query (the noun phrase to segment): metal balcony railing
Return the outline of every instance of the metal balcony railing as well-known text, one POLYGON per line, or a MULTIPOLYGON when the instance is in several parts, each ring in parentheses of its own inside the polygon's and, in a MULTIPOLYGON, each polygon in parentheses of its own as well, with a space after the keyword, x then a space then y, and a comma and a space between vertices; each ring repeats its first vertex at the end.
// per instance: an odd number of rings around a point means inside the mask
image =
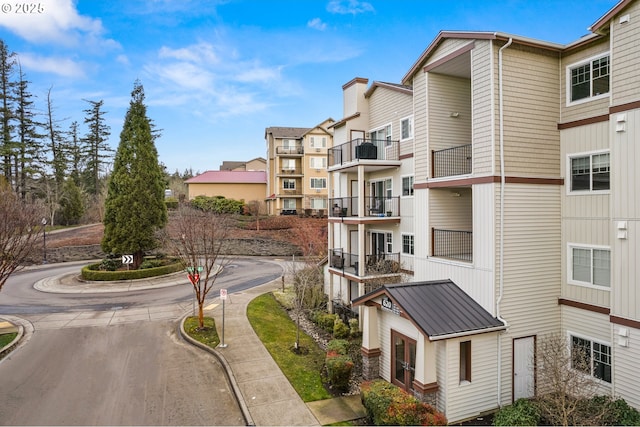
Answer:
POLYGON ((329 167, 342 165, 361 160, 388 160, 395 161, 399 160, 399 141, 395 140, 376 140, 359 138, 332 148, 327 150, 328 162, 329 167))
MULTIPOLYGON (((395 217, 400 216, 400 196, 394 196, 392 197, 367 197, 365 201, 365 208, 364 217, 395 217)), ((345 217, 358 216, 357 211, 358 197, 344 197, 340 198, 329 198, 329 208, 329 217, 345 217)))
POLYGON ((302 172, 302 168, 297 167, 295 168, 282 168, 280 172, 280 175, 285 175, 283 176, 290 175, 300 175, 304 172, 302 172))
POLYGON ((300 155, 304 154, 304 147, 301 145, 298 145, 294 146, 276 146, 276 154, 281 155, 300 155))
MULTIPOLYGON (((396 274, 400 272, 400 253, 387 253, 385 254, 369 254, 365 255, 365 267, 364 276, 370 276, 396 274)), ((355 275, 359 275, 359 269, 358 254, 345 253, 342 248, 336 248, 331 251, 329 262, 331 267, 355 275)))
POLYGON ((470 174, 472 169, 472 145, 470 144, 459 146, 436 151, 432 151, 432 177, 436 178, 460 175, 470 174))
POLYGON ((473 258, 473 233, 470 231, 445 230, 432 228, 432 256, 468 262, 472 262, 473 258))

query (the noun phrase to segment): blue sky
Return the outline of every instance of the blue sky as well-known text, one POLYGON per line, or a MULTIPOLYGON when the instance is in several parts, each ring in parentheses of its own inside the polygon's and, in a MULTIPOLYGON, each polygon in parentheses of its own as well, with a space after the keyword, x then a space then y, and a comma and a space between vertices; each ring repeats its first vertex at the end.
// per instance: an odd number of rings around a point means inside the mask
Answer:
POLYGON ((47 91, 51 89, 55 113, 65 130, 76 119, 84 135, 83 119, 89 104, 83 100, 104 101, 107 122, 111 129, 110 144, 116 149, 134 81, 139 78, 145 89, 148 114, 163 134, 156 144, 161 162, 172 172, 217 170, 223 161, 240 161, 265 156, 264 129, 271 126, 313 127, 327 118, 342 119, 342 85, 355 77, 398 83, 414 62, 441 30, 498 31, 558 43, 569 43, 588 33, 587 28, 616 4, 618 0, 508 0, 499 2, 484 0, 435 1, 429 0, 120 0, 23 0, 3 3, 0 12, 0 37, 18 57, 39 109, 44 110, 47 91), (16 13, 18 4, 29 4, 35 13, 16 13))

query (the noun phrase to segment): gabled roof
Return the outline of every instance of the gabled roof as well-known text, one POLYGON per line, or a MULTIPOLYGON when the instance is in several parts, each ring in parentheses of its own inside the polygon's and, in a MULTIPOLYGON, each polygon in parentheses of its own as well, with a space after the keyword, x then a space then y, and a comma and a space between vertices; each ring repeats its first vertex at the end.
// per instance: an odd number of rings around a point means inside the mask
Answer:
POLYGON ((273 138, 286 138, 301 139, 305 133, 307 133, 312 128, 289 127, 269 127, 265 129, 265 139, 268 134, 272 134, 273 138))
POLYGON ((365 97, 370 97, 373 92, 379 87, 381 88, 385 88, 407 94, 412 96, 413 92, 412 87, 408 85, 404 85, 393 83, 386 82, 374 81, 367 91, 364 93, 365 97))
POLYGON ((266 184, 267 180, 267 176, 265 171, 207 171, 185 181, 185 183, 190 184, 222 183, 227 183, 232 184, 239 183, 266 184))
POLYGON ((604 15, 588 28, 591 31, 597 33, 603 30, 607 25, 611 19, 625 8, 635 0, 621 0, 611 9, 604 15))
POLYGON ((401 315, 406 317, 426 336, 432 341, 487 332, 492 332, 506 329, 506 325, 488 312, 478 303, 450 280, 442 280, 390 285, 385 285, 368 294, 352 300, 354 306, 362 304, 385 295, 390 298, 393 303, 399 307, 401 315))

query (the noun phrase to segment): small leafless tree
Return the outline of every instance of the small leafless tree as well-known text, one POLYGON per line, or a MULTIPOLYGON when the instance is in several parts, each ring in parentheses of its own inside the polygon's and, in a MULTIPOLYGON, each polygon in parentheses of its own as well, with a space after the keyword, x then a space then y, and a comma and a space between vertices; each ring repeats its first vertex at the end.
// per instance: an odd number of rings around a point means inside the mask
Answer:
POLYGON ((317 307, 322 303, 323 289, 323 271, 320 262, 327 254, 326 231, 309 221, 303 220, 294 220, 295 226, 291 228, 302 254, 299 262, 291 263, 291 275, 293 279, 294 296, 293 307, 296 319, 296 337, 295 348, 298 349, 300 344, 300 321, 306 310, 317 307))
POLYGON ((41 205, 24 201, 13 191, 7 183, 0 178, 0 291, 10 275, 24 267, 26 261, 32 257, 34 253, 38 251, 40 246, 36 244, 43 234, 43 226, 41 222, 45 211, 41 205))
POLYGON ((256 230, 260 232, 260 217, 264 212, 265 208, 264 207, 264 202, 259 200, 253 200, 248 202, 245 206, 246 210, 250 215, 255 216, 256 220, 256 230))
POLYGON ((581 410, 581 400, 589 399, 595 396, 598 390, 598 382, 590 375, 591 367, 589 352, 585 347, 573 346, 565 336, 558 334, 551 334, 543 338, 538 346, 537 357, 537 384, 536 399, 544 417, 553 425, 567 426, 572 425, 599 425, 598 419, 605 414, 589 414, 590 419, 584 418, 588 415, 581 410))
POLYGON ((169 234, 168 244, 172 251, 186 266, 190 275, 190 280, 193 286, 198 307, 198 320, 200 329, 204 327, 204 303, 218 276, 230 260, 223 252, 223 244, 228 235, 231 228, 231 219, 226 215, 215 214, 211 212, 205 212, 185 205, 181 205, 171 222, 173 226, 168 230, 169 234))

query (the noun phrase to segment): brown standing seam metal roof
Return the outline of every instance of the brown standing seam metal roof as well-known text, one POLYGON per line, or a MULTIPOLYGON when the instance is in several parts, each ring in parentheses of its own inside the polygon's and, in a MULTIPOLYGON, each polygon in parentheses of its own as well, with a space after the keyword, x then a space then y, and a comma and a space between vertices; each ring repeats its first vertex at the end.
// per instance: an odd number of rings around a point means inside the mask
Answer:
POLYGON ((506 329, 506 325, 488 312, 478 303, 450 280, 443 280, 391 285, 386 285, 368 294, 352 300, 354 305, 358 305, 377 297, 387 295, 414 324, 431 340, 443 339, 453 335, 470 335, 485 332, 506 329))

